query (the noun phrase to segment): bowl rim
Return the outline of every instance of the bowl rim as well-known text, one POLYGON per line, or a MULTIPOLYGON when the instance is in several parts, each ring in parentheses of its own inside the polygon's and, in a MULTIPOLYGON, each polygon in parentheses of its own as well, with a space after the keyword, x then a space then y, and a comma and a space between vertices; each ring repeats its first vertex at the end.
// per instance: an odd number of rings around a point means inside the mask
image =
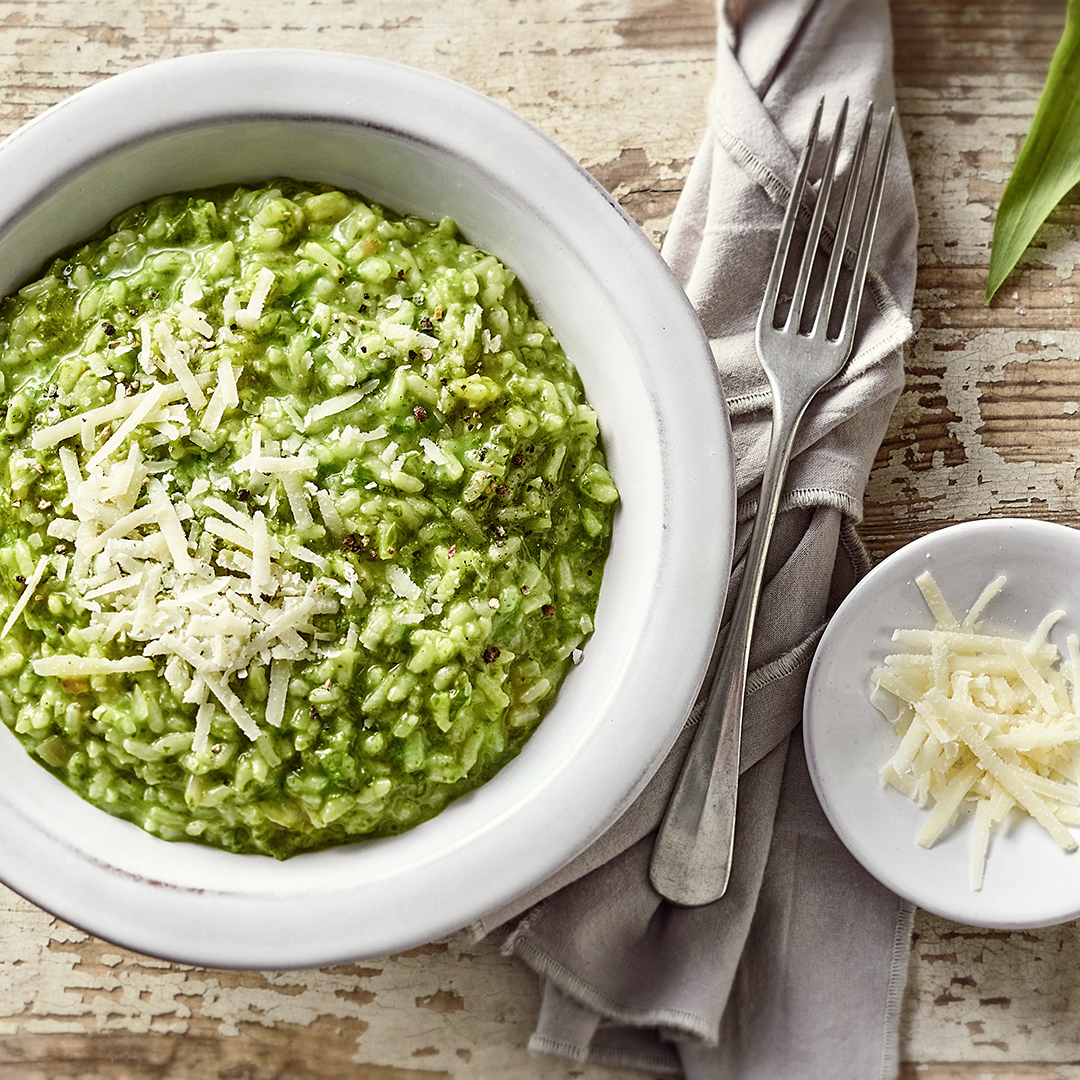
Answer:
MULTIPOLYGON (((446 832, 441 850, 411 841, 426 825, 388 841, 364 841, 365 859, 351 861, 343 848, 297 857, 275 867, 303 866, 305 876, 257 867, 246 857, 200 849, 196 861, 223 884, 169 878, 176 859, 160 853, 167 844, 141 834, 127 838, 138 868, 94 857, 23 802, 0 790, 0 879, 28 899, 103 939, 170 960, 223 967, 307 967, 384 955, 449 934, 530 891, 580 853, 630 806, 674 743, 704 675, 723 604, 734 537, 734 472, 730 429, 720 381, 705 333, 684 291, 645 235, 592 176, 537 128, 494 100, 443 76, 391 61, 321 50, 243 49, 194 54, 142 65, 81 90, 30 121, 0 145, 0 253, 40 200, 70 190, 87 171, 116 154, 219 123, 329 124, 437 147, 470 169, 483 170, 523 205, 559 223, 567 211, 553 201, 571 192, 575 208, 590 209, 589 237, 608 246, 590 257, 617 281, 627 276, 619 267, 629 259, 662 303, 664 317, 640 323, 650 346, 677 340, 686 348, 682 363, 645 388, 659 414, 665 516, 657 536, 656 577, 649 586, 650 618, 641 631, 642 650, 655 664, 646 673, 628 659, 571 755, 512 795, 501 789, 495 816, 476 828, 478 792, 459 801, 437 818, 473 821, 467 833, 446 832), (444 126, 451 117, 472 132, 492 131, 529 166, 490 162, 481 151, 455 144, 444 126), (626 746, 618 711, 630 701, 661 716, 626 746), (322 926, 286 935, 317 898, 322 926), (448 883, 436 911, 418 893, 435 879, 448 883), (619 782, 589 773, 603 759, 614 762, 619 782), (545 815, 558 813, 566 834, 553 844, 545 815), (570 797, 585 801, 577 820, 569 820, 563 809, 570 797), (502 870, 484 880, 481 846, 502 870), (552 195, 528 172, 540 161, 552 195), (379 914, 372 922, 355 917, 358 909, 379 914), (224 88, 233 96, 230 108, 220 104, 224 88), (405 106, 426 105, 420 118, 405 106), (102 139, 101 116, 111 117, 102 139)), ((86 806, 57 782, 56 815, 76 814, 86 806)), ((21 782, 38 766, 28 759, 0 766, 21 782)), ((99 812, 109 835, 126 824, 99 812)), ((0 745, 18 745, 4 728, 0 745)))

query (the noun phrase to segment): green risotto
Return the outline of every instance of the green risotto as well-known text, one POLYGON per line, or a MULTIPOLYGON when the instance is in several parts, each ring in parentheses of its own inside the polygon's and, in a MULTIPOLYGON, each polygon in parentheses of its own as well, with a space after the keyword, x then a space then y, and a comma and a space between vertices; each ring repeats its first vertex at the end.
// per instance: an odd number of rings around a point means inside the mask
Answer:
POLYGON ((565 354, 507 267, 463 240, 452 221, 422 221, 323 186, 281 181, 267 187, 223 189, 163 197, 122 214, 101 237, 53 262, 45 275, 0 305, 0 386, 5 404, 0 456, 0 714, 28 751, 88 801, 161 837, 276 857, 409 829, 492 776, 533 732, 591 631, 618 496, 601 452, 597 419, 565 354))

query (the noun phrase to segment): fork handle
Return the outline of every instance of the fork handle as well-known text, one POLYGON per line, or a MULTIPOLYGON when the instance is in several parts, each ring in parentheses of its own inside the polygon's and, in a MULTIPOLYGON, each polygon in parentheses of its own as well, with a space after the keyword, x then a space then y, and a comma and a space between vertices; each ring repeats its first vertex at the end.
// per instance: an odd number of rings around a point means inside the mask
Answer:
POLYGON ((770 541, 797 427, 810 398, 790 412, 775 411, 770 445, 762 482, 760 503, 751 535, 743 577, 705 702, 698 709, 697 730, 654 845, 649 876, 656 890, 669 901, 686 906, 698 906, 717 900, 726 892, 733 854, 743 710, 751 639, 770 541))

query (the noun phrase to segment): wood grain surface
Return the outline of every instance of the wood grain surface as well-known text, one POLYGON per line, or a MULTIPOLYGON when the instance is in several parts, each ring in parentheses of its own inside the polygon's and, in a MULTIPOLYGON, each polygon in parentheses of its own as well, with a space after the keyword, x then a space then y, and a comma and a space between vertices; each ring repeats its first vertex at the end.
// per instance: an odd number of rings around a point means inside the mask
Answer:
MULTIPOLYGON (((899 111, 915 178, 921 226, 916 305, 921 328, 907 355, 907 385, 870 479, 863 533, 876 557, 954 521, 1008 513, 1080 524, 1077 477, 1080 430, 1080 337, 1072 313, 1080 304, 1080 206, 1067 200, 1040 232, 1032 252, 989 307, 982 302, 994 210, 1025 132, 1064 20, 1065 0, 893 0, 899 111)), ((148 61, 207 50, 276 46, 340 50, 390 58, 429 68, 490 94, 551 135, 608 187, 652 239, 659 244, 704 130, 704 103, 713 75, 714 10, 711 0, 169 0, 0 0, 0 137, 84 86, 148 61)), ((525 1049, 540 999, 535 977, 489 944, 453 938, 376 962, 303 972, 228 972, 168 964, 130 953, 74 929, 0 887, 0 1077, 4 1080, 488 1080, 628 1080, 631 1075, 530 1056, 525 1049)), ((920 914, 915 924, 902 1029, 903 1080, 1080 1080, 1080 937, 1074 924, 1024 934, 976 930, 920 914)))

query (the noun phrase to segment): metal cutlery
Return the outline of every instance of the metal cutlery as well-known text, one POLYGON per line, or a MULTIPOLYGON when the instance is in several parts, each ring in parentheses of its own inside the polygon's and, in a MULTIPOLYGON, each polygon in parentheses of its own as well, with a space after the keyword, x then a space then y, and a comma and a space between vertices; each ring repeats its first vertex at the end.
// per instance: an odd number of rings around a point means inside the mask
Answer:
POLYGON ((848 245, 873 119, 873 107, 869 106, 849 172, 830 252, 824 227, 848 110, 845 100, 838 118, 803 246, 793 243, 810 185, 809 180, 824 104, 819 102, 798 168, 757 322, 757 352, 770 383, 773 402, 772 435, 762 481, 760 499, 741 583, 726 635, 714 659, 708 696, 699 710, 698 728, 654 846, 650 870, 652 884, 665 898, 680 905, 697 906, 716 900, 726 892, 733 854, 742 723, 749 653, 768 549, 797 430, 809 403, 844 367, 850 356, 884 185, 896 117, 891 110, 863 213, 861 229, 852 249, 848 245))

